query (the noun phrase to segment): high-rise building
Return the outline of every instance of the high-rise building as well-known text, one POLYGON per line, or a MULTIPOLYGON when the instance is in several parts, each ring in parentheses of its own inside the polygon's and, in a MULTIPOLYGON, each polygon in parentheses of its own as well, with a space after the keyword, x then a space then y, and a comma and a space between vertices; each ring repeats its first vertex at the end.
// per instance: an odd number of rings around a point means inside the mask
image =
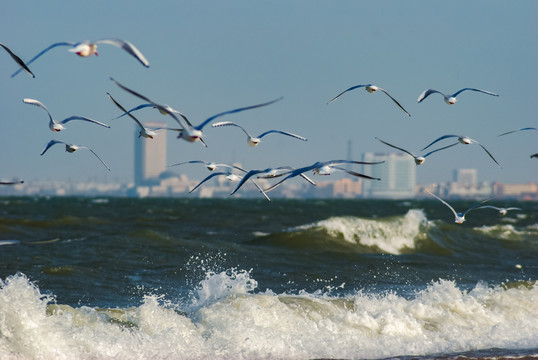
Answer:
MULTIPOLYGON (((135 142, 134 173, 135 185, 138 186, 150 185, 157 182, 159 177, 166 169, 166 133, 163 132, 152 139, 141 137, 139 137, 139 130, 137 127, 135 134, 135 142)), ((144 125, 150 128, 163 127, 167 125, 162 122, 151 122, 144 125)))
POLYGON ((478 180, 477 173, 477 169, 456 169, 453 173, 454 177, 453 181, 461 185, 469 187, 473 187, 477 186, 478 180))
POLYGON ((363 153, 363 161, 368 162, 374 162, 385 161, 385 163, 374 165, 363 165, 363 174, 382 179, 380 180, 370 180, 364 179, 363 183, 363 196, 375 198, 409 198, 415 196, 416 174, 416 165, 413 159, 406 154, 396 153, 363 153))

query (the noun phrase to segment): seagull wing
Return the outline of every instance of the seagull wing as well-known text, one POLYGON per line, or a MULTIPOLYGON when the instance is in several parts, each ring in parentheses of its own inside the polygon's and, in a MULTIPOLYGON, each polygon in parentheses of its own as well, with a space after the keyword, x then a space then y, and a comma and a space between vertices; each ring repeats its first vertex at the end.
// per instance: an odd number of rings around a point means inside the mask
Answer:
POLYGON ((432 89, 427 89, 420 94, 417 100, 419 104, 421 102, 430 95, 434 93, 438 93, 445 97, 446 97, 446 95, 439 91, 432 89))
POLYGON ((40 107, 41 108, 46 111, 49 117, 51 123, 56 123, 56 122, 52 117, 49 111, 44 104, 37 100, 28 98, 24 98, 23 101, 24 103, 40 107))
POLYGON ((343 171, 351 175, 368 179, 377 180, 382 180, 379 178, 371 177, 363 174, 348 170, 347 169, 336 166, 332 166, 332 168, 342 171, 343 171))
POLYGON ((221 121, 223 122, 219 122, 212 124, 212 127, 217 127, 230 126, 234 126, 240 128, 248 137, 252 137, 243 127, 237 124, 230 121, 221 121))
POLYGON ((409 117, 411 116, 403 107, 399 102, 390 95, 387 91, 383 89, 378 87, 378 89, 388 96, 393 102, 399 106, 401 110, 405 112, 409 117))
MULTIPOLYGON (((124 112, 124 114, 120 116, 120 117, 126 114, 133 119, 142 130, 146 129, 145 128, 139 120, 130 113, 130 112, 134 110, 132 108, 130 111, 126 111, 124 107, 120 104, 108 93, 107 94, 108 96, 113 103, 124 112)), ((154 106, 150 104, 148 104, 146 105, 152 106, 154 106)))
POLYGON ((34 78, 35 78, 35 76, 21 58, 19 57, 11 51, 8 47, 1 43, 0 44, 12 58, 16 63, 30 75, 34 78))
POLYGON ((443 140, 443 139, 455 137, 458 138, 461 136, 455 135, 445 135, 438 138, 432 142, 422 149, 420 150, 423 151, 432 145, 438 142, 439 141, 443 140))
POLYGON ((470 211, 478 207, 482 204, 492 199, 486 199, 484 200, 483 200, 475 204, 469 208, 463 213, 462 217, 463 217, 470 211))
POLYGON ((483 145, 476 141, 472 141, 474 142, 480 146, 490 157, 498 166, 502 167, 496 160, 492 155, 483 145))
POLYGON ((241 112, 242 111, 261 107, 269 105, 274 103, 284 98, 281 97, 274 100, 265 103, 244 107, 235 109, 217 114, 207 119, 199 125, 193 128, 200 130, 210 122, 216 118, 224 115, 241 112))
POLYGON ((191 193, 194 191, 201 185, 212 178, 216 176, 224 175, 228 175, 230 173, 226 172, 216 172, 209 175, 205 178, 192 189, 188 192, 191 193))
POLYGON ((461 92, 469 90, 470 91, 480 92, 486 94, 494 96, 499 96, 498 94, 491 92, 479 89, 473 88, 464 88, 451 95, 451 97, 455 97, 461 93, 461 92))
POLYGON ((414 158, 416 157, 415 155, 408 151, 404 149, 391 144, 384 141, 376 137, 375 137, 376 139, 385 144, 389 146, 404 152, 410 155, 414 158))
POLYGON ((231 193, 230 195, 232 195, 249 179, 253 176, 257 174, 265 172, 265 170, 251 170, 246 173, 235 188, 231 193))
POLYGON ((538 130, 537 128, 531 127, 525 127, 527 128, 523 128, 516 130, 506 132, 499 135, 497 136, 502 136, 516 132, 520 131, 531 130, 538 130))
POLYGON ((424 158, 438 151, 440 151, 451 147, 459 144, 459 142, 457 142, 452 144, 433 150, 429 152, 423 156, 424 158))
MULTIPOLYGON (((51 45, 45 49, 40 52, 25 64, 28 66, 42 55, 53 48, 57 47, 58 46, 74 46, 78 43, 70 42, 59 42, 51 45)), ((14 73, 10 76, 12 77, 16 76, 19 72, 23 70, 23 68, 19 69, 14 73)))
POLYGON ((108 165, 97 155, 97 153, 90 148, 88 147, 82 146, 79 148, 83 148, 88 150, 96 157, 97 157, 102 164, 106 167, 109 172, 110 170, 110 169, 108 165))
POLYGON ((85 117, 79 116, 71 116, 59 122, 60 124, 64 124, 70 121, 75 120, 80 120, 89 122, 108 128, 110 128, 110 126, 101 122, 85 117))
MULTIPOLYGON (((455 217, 457 217, 459 216, 457 212, 456 212, 452 206, 445 201, 434 194, 428 191, 428 193, 436 198, 449 208, 453 213, 455 217)), ((464 212, 464 214, 463 217, 465 214, 464 212)))
POLYGON ((372 85, 370 84, 362 84, 364 85, 359 85, 353 86, 343 91, 336 96, 328 102, 327 103, 327 104, 331 103, 339 97, 345 93, 349 91, 351 91, 355 89, 368 86, 372 85))
POLYGON ((277 130, 269 130, 259 135, 258 138, 261 138, 269 134, 274 133, 278 133, 280 134, 289 136, 300 140, 307 141, 307 139, 306 138, 299 135, 294 134, 289 132, 277 130))
POLYGON ((103 40, 96 41, 96 43, 104 43, 113 45, 123 49, 138 60, 143 66, 147 67, 151 66, 145 57, 134 45, 129 42, 125 40, 119 39, 105 39, 103 40))
POLYGON ((63 144, 67 144, 65 142, 57 140, 50 140, 43 149, 40 155, 43 155, 48 149, 54 145, 59 143, 63 144))
POLYGON ((150 107, 155 107, 153 106, 155 105, 147 103, 149 104, 142 104, 135 107, 127 111, 128 110, 124 110, 124 113, 120 115, 113 119, 118 119, 126 115, 128 115, 132 112, 145 108, 150 107))

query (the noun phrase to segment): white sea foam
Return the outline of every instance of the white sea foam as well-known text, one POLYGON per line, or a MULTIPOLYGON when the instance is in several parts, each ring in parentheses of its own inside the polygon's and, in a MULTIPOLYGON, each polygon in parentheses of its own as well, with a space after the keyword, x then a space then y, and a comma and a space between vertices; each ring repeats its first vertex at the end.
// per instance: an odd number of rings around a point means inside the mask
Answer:
POLYGON ((302 229, 323 228, 330 236, 337 237, 342 236, 347 242, 380 249, 381 251, 392 254, 401 254, 404 249, 414 249, 416 245, 416 241, 421 234, 421 228, 429 225, 423 210, 411 209, 403 216, 398 216, 382 219, 375 219, 375 220, 349 216, 343 217, 332 217, 328 219, 319 221, 315 223, 302 226, 294 229, 302 229))
POLYGON ((506 240, 521 240, 535 238, 533 239, 538 239, 538 227, 536 224, 525 227, 520 229, 516 229, 513 225, 509 224, 502 225, 484 226, 474 228, 474 230, 481 232, 485 234, 506 240))
POLYGON ((528 283, 521 286, 489 287, 481 283, 470 291, 462 291, 452 281, 438 281, 411 298, 405 298, 392 293, 371 295, 360 292, 338 297, 323 293, 275 294, 270 290, 254 294, 256 283, 246 271, 232 271, 210 274, 202 282, 187 312, 176 311, 180 304, 165 304, 156 296, 146 296, 142 305, 133 308, 101 310, 87 307, 75 308, 51 305, 51 298, 44 295, 22 274, 12 276, 0 283, 0 359, 248 359, 347 358, 376 358, 403 355, 419 355, 494 348, 521 349, 538 349, 538 285, 528 283))

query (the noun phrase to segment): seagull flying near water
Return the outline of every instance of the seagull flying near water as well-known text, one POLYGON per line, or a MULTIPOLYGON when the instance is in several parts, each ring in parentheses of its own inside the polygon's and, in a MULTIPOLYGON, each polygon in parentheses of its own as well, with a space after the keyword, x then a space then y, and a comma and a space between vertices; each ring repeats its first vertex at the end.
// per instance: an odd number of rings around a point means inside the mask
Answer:
POLYGON ((381 91, 387 95, 406 115, 411 116, 396 99, 395 99, 385 90, 375 85, 370 84, 367 84, 363 85, 359 85, 353 86, 345 90, 336 96, 327 103, 328 104, 332 102, 345 93, 349 91, 351 91, 358 88, 364 87, 367 92, 372 93, 377 91, 377 90, 381 91))
POLYGON ((456 97, 458 95, 462 92, 465 91, 473 91, 482 93, 494 96, 499 96, 498 94, 491 92, 479 89, 471 88, 464 88, 452 94, 448 95, 436 90, 432 89, 428 89, 421 93, 418 98, 418 103, 422 102, 422 101, 430 95, 434 93, 438 93, 442 95, 444 99, 444 100, 447 104, 451 105, 455 104, 457 100, 456 97))
POLYGON ((5 50, 20 67, 24 70, 30 75, 34 78, 35 78, 35 76, 21 58, 16 55, 5 45, 1 43, 0 42, 0 46, 4 48, 5 50))
POLYGON ((116 83, 119 87, 132 94, 150 103, 161 111, 166 113, 176 120, 183 130, 180 133, 178 137, 190 142, 195 142, 201 140, 202 134, 202 129, 213 120, 221 116, 228 114, 237 113, 246 110, 252 109, 269 105, 283 98, 279 98, 265 103, 235 109, 223 112, 210 117, 197 126, 193 126, 186 116, 178 112, 178 114, 182 120, 179 119, 174 112, 168 109, 169 107, 156 103, 144 96, 128 88, 111 78, 112 81, 116 83))
POLYGON ((513 133, 521 131, 532 130, 538 130, 537 128, 531 127, 526 127, 524 128, 523 128, 506 132, 499 135, 498 135, 499 137, 502 136, 513 133))
POLYGON ((261 138, 269 134, 276 133, 289 136, 300 140, 307 141, 307 139, 299 135, 294 134, 289 132, 277 130, 270 130, 263 133, 256 137, 247 132, 243 127, 230 121, 224 121, 218 122, 213 124, 212 127, 233 126, 240 128, 247 136, 247 144, 252 147, 256 146, 261 142, 261 138))
POLYGON ((44 155, 47 150, 51 147, 56 144, 64 144, 65 146, 65 151, 70 153, 74 153, 76 151, 80 149, 84 149, 88 150, 99 159, 104 166, 110 171, 110 169, 106 163, 90 148, 85 146, 80 146, 72 144, 69 144, 62 141, 56 140, 50 140, 46 145, 42 151, 40 155, 44 155))
POLYGON ((487 208, 491 208, 498 211, 501 216, 502 216, 506 215, 508 211, 513 210, 522 210, 521 208, 515 207, 502 208, 493 206, 491 205, 485 205, 483 206, 478 207, 475 209, 487 208))
POLYGON ((432 193, 428 191, 428 193, 436 198, 449 208, 453 213, 455 217, 455 223, 460 224, 462 224, 466 219, 465 220, 465 215, 470 211, 476 208, 480 205, 491 199, 487 199, 482 201, 475 204, 469 208, 464 212, 463 213, 454 211, 454 208, 445 201, 432 193))
MULTIPOLYGON (((126 40, 118 39, 102 39, 104 40, 76 42, 58 42, 51 45, 34 56, 26 65, 30 65, 32 63, 45 53, 54 48, 60 46, 67 46, 71 47, 68 51, 76 54, 82 57, 88 57, 94 55, 98 56, 97 48, 98 44, 110 44, 122 49, 138 60, 143 66, 148 67, 150 66, 149 62, 141 52, 132 44, 126 40)), ((16 76, 22 69, 20 69, 10 76, 12 77, 16 76)))
MULTIPOLYGON (((133 119, 141 129, 139 133, 139 137, 149 138, 152 139, 157 135, 157 131, 162 130, 166 130, 182 132, 182 129, 164 127, 152 128, 148 128, 143 125, 138 119, 128 112, 127 115, 133 119)), ((108 96, 113 103, 125 113, 126 111, 124 107, 120 104, 108 93, 107 94, 108 96)))
MULTIPOLYGON (((216 176, 226 176, 226 179, 232 181, 239 181, 243 179, 243 176, 230 172, 213 172, 205 178, 199 183, 191 190, 188 192, 191 193, 194 191, 201 185, 212 178, 216 176)), ((265 191, 252 179, 250 179, 250 180, 264 196, 269 202, 270 200, 265 191)), ((243 172, 247 173, 247 171, 238 167, 233 167, 243 172)))
POLYGON ((23 101, 24 103, 40 107, 41 108, 46 111, 48 115, 50 120, 49 125, 50 130, 54 132, 58 132, 65 129, 64 123, 65 124, 70 121, 75 120, 81 120, 96 124, 110 129, 110 126, 92 119, 86 117, 78 116, 73 116, 66 118, 61 121, 58 121, 53 118, 49 111, 44 104, 37 100, 32 99, 28 98, 24 98, 23 101))
POLYGON ((361 164, 372 165, 384 163, 384 161, 378 162, 363 162, 347 160, 330 160, 332 161, 321 162, 317 162, 311 165, 293 170, 290 170, 283 179, 278 182, 267 189, 264 190, 267 192, 272 190, 278 186, 283 182, 291 178, 298 176, 303 173, 312 170, 313 174, 322 175, 329 175, 337 171, 343 171, 351 175, 363 178, 375 180, 381 180, 378 178, 372 177, 352 171, 346 169, 338 166, 344 164, 361 164))
MULTIPOLYGON (((250 178, 253 176, 258 175, 258 178, 273 178, 289 174, 296 169, 288 166, 283 166, 281 167, 273 168, 269 168, 261 170, 251 170, 246 173, 231 194, 232 195, 250 178), (259 175, 264 173, 266 175, 259 175)), ((297 174, 313 185, 316 185, 314 181, 302 173, 297 174)))
POLYGON ((376 139, 385 144, 408 154, 413 157, 416 164, 416 165, 420 165, 424 163, 426 159, 425 158, 430 155, 438 151, 457 145, 459 143, 454 143, 444 147, 431 151, 426 154, 422 156, 417 156, 412 153, 411 152, 404 149, 391 144, 380 139, 376 137, 375 136, 376 139))
POLYGON ((186 161, 170 165, 171 166, 177 166, 185 164, 198 163, 204 164, 209 171, 213 171, 218 167, 226 167, 232 169, 236 169, 245 172, 245 170, 237 166, 233 165, 224 164, 220 163, 210 162, 199 160, 193 160, 189 161, 186 161))
POLYGON ((439 141, 444 139, 456 137, 459 141, 453 144, 454 145, 458 144, 458 142, 465 145, 472 144, 476 144, 480 146, 490 157, 499 167, 500 165, 486 148, 476 140, 475 140, 463 135, 444 135, 435 140, 421 150, 422 151, 439 141))

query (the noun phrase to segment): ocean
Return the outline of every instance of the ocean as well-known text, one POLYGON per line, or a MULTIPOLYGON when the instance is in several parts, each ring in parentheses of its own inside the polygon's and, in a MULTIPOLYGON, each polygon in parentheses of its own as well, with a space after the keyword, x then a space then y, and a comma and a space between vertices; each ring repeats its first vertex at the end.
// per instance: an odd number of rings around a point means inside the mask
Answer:
MULTIPOLYGON (((399 201, 395 200, 245 199, 153 199, 62 197, 0 197, 0 359, 443 359, 467 359, 538 358, 538 203, 491 199, 491 205, 521 207, 503 216, 491 208, 469 211, 463 224, 455 224, 452 211, 435 199, 399 201)), ((475 201, 449 201, 457 209, 467 209, 475 201)))

